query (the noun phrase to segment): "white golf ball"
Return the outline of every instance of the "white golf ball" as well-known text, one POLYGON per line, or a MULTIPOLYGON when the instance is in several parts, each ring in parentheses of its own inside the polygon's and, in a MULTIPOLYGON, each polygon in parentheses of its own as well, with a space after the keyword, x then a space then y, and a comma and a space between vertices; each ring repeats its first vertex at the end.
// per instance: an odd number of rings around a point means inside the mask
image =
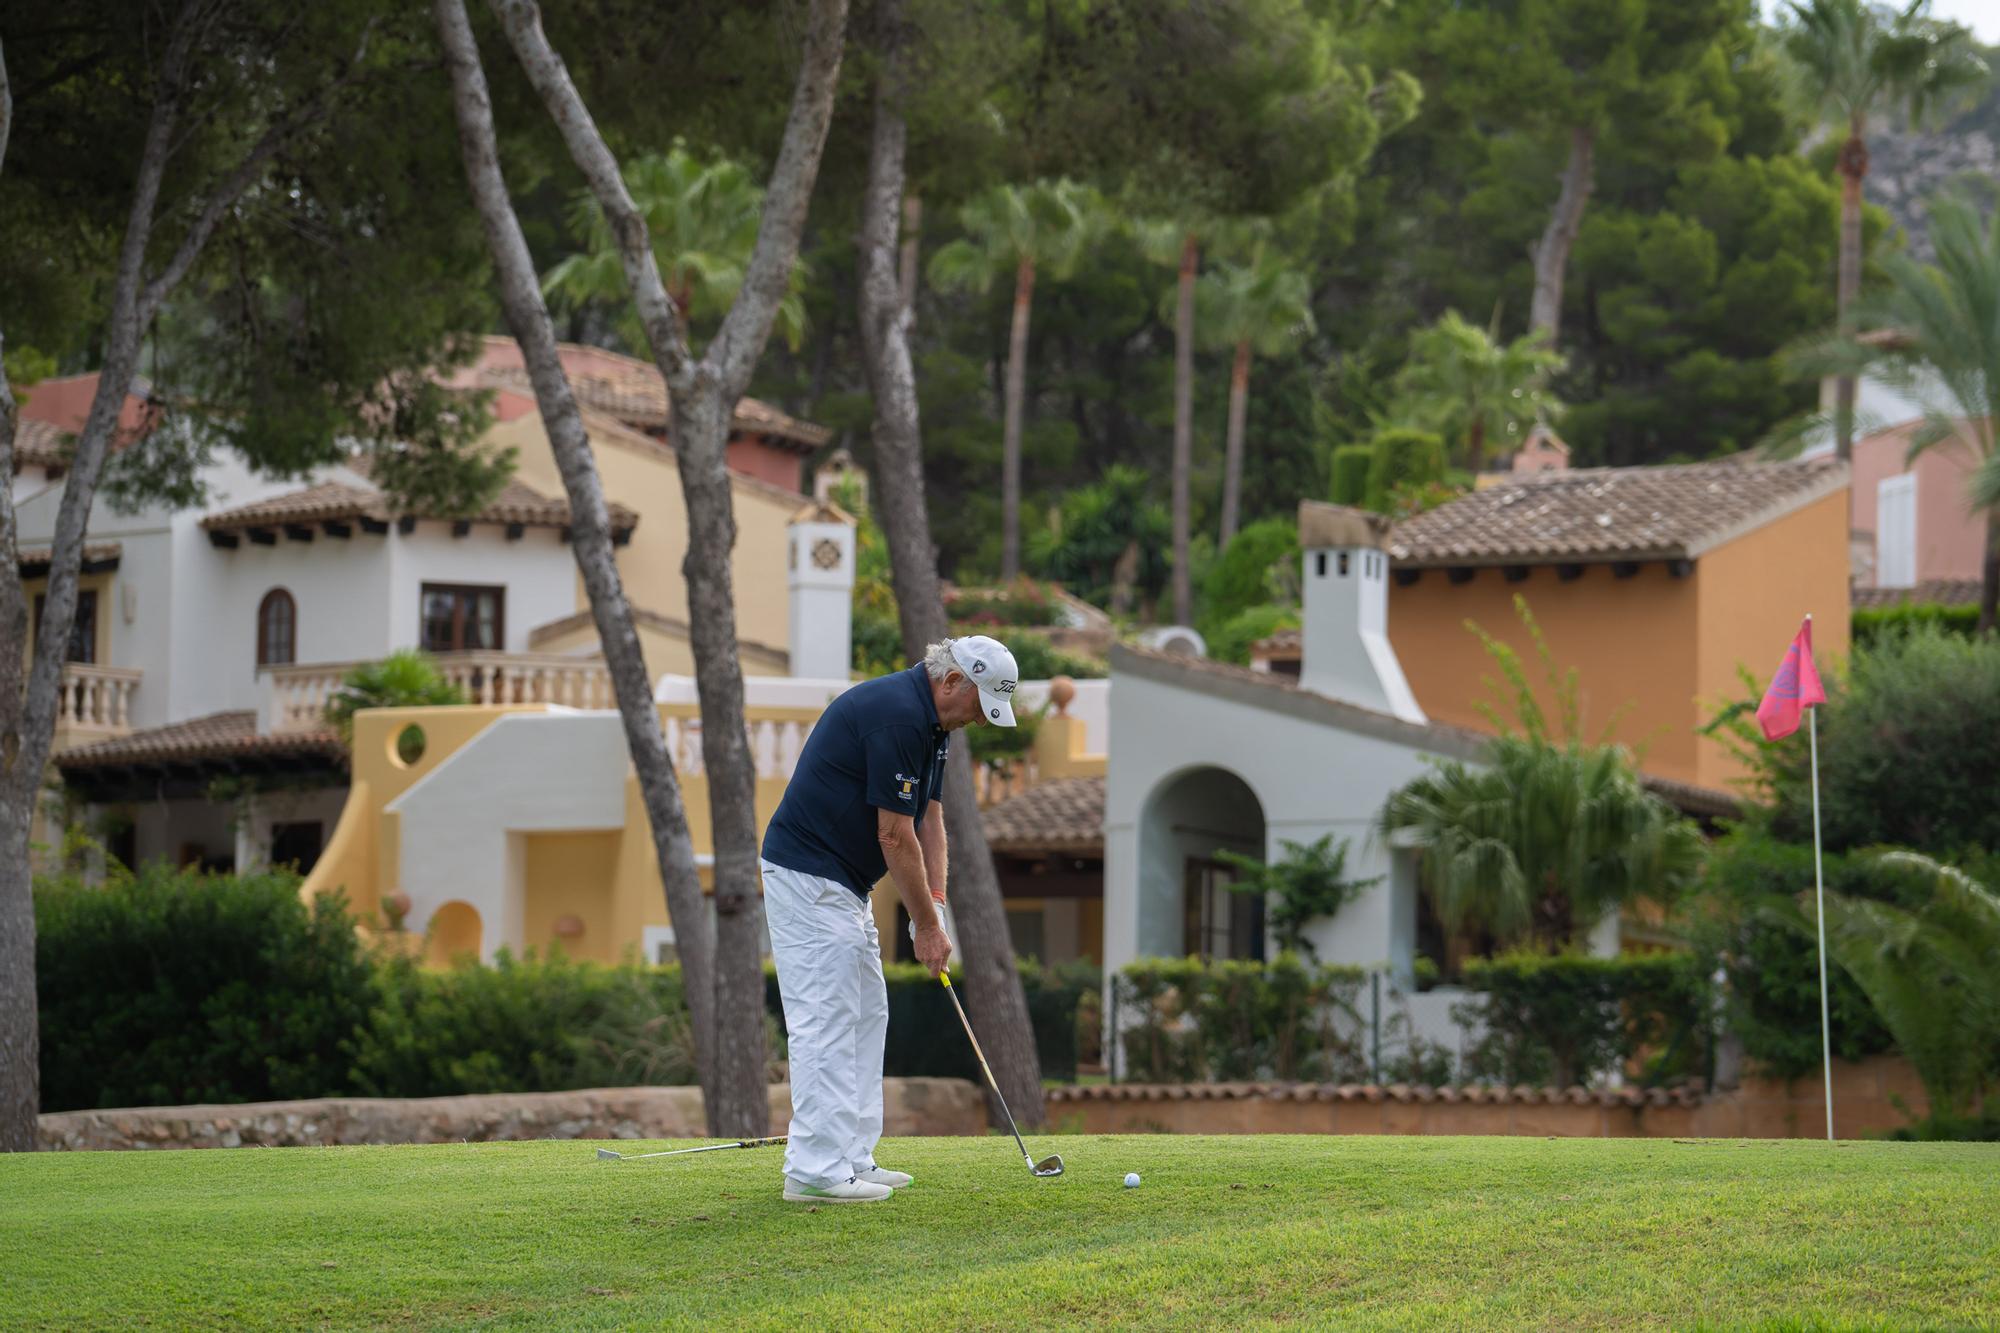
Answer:
POLYGON ((1126 1188, 1135 1188, 1139 1186, 1141 1182, 1138 1173, 1128 1173, 1124 1179, 1124 1184, 1126 1188))

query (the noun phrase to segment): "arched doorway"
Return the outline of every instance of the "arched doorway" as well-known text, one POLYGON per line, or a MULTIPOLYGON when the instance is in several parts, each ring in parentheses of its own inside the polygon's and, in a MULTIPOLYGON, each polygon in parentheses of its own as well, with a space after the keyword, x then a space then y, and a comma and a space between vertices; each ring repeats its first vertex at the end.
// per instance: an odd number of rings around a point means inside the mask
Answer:
POLYGON ((444 904, 433 913, 426 928, 425 949, 426 965, 444 968, 468 953, 475 959, 481 957, 482 925, 478 910, 464 901, 452 901, 444 904))
POLYGON ((1265 820, 1260 800, 1246 781, 1224 768, 1206 766, 1185 770, 1162 781, 1144 805, 1139 825, 1139 954, 1153 956, 1258 959, 1265 957, 1264 905, 1261 898, 1232 892, 1229 887, 1239 873, 1217 855, 1223 851, 1262 860, 1266 844, 1265 820))

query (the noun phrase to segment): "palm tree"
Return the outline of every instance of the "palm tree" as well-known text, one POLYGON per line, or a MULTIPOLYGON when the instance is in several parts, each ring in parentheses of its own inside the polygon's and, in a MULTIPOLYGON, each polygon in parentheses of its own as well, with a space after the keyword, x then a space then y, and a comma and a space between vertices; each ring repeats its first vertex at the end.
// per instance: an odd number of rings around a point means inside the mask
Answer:
POLYGON ((1010 583, 1020 572, 1020 511, 1021 438, 1029 325, 1034 286, 1039 273, 1057 279, 1068 275, 1093 239, 1101 213, 1094 191, 1065 179, 1020 186, 997 186, 962 207, 958 218, 967 235, 942 248, 933 257, 928 273, 939 288, 986 292, 994 282, 1012 274, 1014 291, 1003 413, 1003 504, 1002 580, 1010 583))
MULTIPOLYGON (((1836 162, 1843 186, 1837 284, 1838 311, 1845 328, 1861 288, 1863 182, 1870 164, 1865 136, 1870 115, 1901 108, 1913 122, 1959 93, 1983 85, 1987 69, 1963 26, 1929 17, 1929 0, 1916 0, 1900 10, 1865 0, 1790 0, 1791 21, 1782 29, 1781 42, 1817 115, 1846 133, 1836 162)), ((1837 383, 1836 448, 1842 460, 1851 456, 1856 379, 1844 374, 1837 383)))
POLYGON ((1277 256, 1261 253, 1245 264, 1227 266, 1199 278, 1196 289, 1197 320, 1209 345, 1233 351, 1231 375, 1219 548, 1226 547, 1236 532, 1239 510, 1251 354, 1274 356, 1314 328, 1310 305, 1310 285, 1306 274, 1283 263, 1277 256))
POLYGON ((1642 898, 1669 903, 1693 885, 1701 870, 1703 845, 1698 829, 1642 787, 1624 748, 1505 735, 1490 742, 1479 765, 1449 762, 1391 795, 1381 817, 1382 832, 1405 839, 1424 853, 1426 886, 1441 921, 1453 932, 1483 928, 1503 942, 1523 937, 1553 952, 1568 946, 1608 911, 1642 898))
MULTIPOLYGON (((1881 865, 1907 873, 1928 885, 1928 898, 1915 907, 1826 893, 1827 950, 1858 984, 1923 1081, 1935 1116, 1971 1114, 2000 1079, 2000 897, 1961 871, 1914 852, 1898 851, 1879 855, 1881 865)), ((1800 911, 1792 923, 1809 932, 1812 922, 1800 911)))
POLYGON ((1609 911, 1642 898, 1669 904, 1694 885, 1703 867, 1704 843, 1696 827, 1642 787, 1630 755, 1621 745, 1582 739, 1580 686, 1575 668, 1561 672, 1524 598, 1515 596, 1515 610, 1533 644, 1556 708, 1553 720, 1537 697, 1515 649, 1471 625, 1511 691, 1512 723, 1489 703, 1479 709, 1499 732, 1477 764, 1450 761, 1391 795, 1379 819, 1380 830, 1423 851, 1426 889, 1442 923, 1454 933, 1483 928, 1502 943, 1523 937, 1554 952, 1567 946, 1609 911))
POLYGON ((1497 340, 1497 311, 1493 328, 1482 330, 1449 309, 1435 324, 1412 335, 1408 359, 1395 383, 1406 414, 1437 429, 1451 443, 1459 444, 1464 467, 1477 472, 1489 453, 1513 444, 1524 426, 1560 415, 1564 405, 1547 390, 1549 379, 1566 361, 1534 332, 1506 344, 1497 340))
POLYGON ((1964 198, 1942 196, 1931 203, 1928 231, 1938 260, 1932 266, 1898 253, 1881 261, 1888 282, 1860 299, 1852 322, 1858 334, 1826 339, 1795 354, 1798 366, 1812 373, 1837 373, 1851 378, 1864 370, 1924 408, 1924 420, 1911 439, 1910 457, 1956 439, 1972 453, 1976 467, 1967 498, 1972 509, 1987 515, 1979 629, 1993 629, 2000 600, 2000 437, 1996 437, 1995 414, 2000 408, 2000 210, 1986 219, 1964 198))
MULTIPOLYGON (((360 664, 349 671, 326 703, 325 717, 347 744, 352 742, 354 714, 363 709, 464 704, 470 701, 463 689, 443 677, 434 659, 417 649, 399 649, 378 662, 360 664)), ((421 729, 411 728, 398 734, 397 745, 404 762, 413 762, 423 748, 421 729)))
MULTIPOLYGON (((727 159, 703 161, 677 142, 670 152, 633 159, 623 171, 627 188, 646 221, 663 282, 684 323, 706 323, 720 318, 734 302, 758 236, 764 192, 744 166, 727 159)), ((585 248, 562 259, 542 277, 544 295, 571 308, 600 305, 622 310, 620 332, 631 349, 648 345, 632 311, 619 250, 596 199, 585 190, 571 204, 568 224, 585 248)), ((775 328, 796 351, 807 320, 800 288, 804 268, 794 265, 791 288, 780 305, 775 328)))

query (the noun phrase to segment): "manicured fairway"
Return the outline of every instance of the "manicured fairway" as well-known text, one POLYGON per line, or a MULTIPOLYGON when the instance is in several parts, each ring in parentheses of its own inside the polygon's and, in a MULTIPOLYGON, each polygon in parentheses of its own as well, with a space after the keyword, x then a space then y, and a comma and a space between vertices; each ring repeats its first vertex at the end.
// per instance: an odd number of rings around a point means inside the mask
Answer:
POLYGON ((23 1155, 0 1160, 0 1328, 493 1325, 565 1327, 923 1328, 1314 1326, 1424 1328, 1615 1326, 2000 1327, 2000 1145, 1624 1140, 1163 1136, 1038 1138, 1030 1148, 1065 1155, 1067 1178, 1033 1180, 1008 1140, 926 1139, 885 1143, 879 1160, 915 1172, 919 1183, 887 1204, 808 1209, 779 1201, 778 1149, 639 1163, 598 1163, 588 1142, 369 1148, 23 1155))

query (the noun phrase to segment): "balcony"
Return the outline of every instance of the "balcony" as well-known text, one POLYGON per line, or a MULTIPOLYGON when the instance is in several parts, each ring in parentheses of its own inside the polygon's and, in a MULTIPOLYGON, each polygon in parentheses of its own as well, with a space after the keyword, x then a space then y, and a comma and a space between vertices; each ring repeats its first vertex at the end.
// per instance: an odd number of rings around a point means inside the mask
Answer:
MULTIPOLYGON (((607 709, 616 707, 607 668, 601 660, 585 660, 559 655, 476 650, 432 655, 442 677, 462 690, 469 702, 477 704, 550 704, 584 709, 607 709)), ((259 730, 272 733, 320 730, 325 727, 325 708, 347 674, 368 662, 289 664, 259 669, 266 689, 259 730)))
POLYGON ((54 747, 58 752, 129 733, 132 697, 144 677, 142 670, 83 663, 65 664, 59 686, 54 747))

